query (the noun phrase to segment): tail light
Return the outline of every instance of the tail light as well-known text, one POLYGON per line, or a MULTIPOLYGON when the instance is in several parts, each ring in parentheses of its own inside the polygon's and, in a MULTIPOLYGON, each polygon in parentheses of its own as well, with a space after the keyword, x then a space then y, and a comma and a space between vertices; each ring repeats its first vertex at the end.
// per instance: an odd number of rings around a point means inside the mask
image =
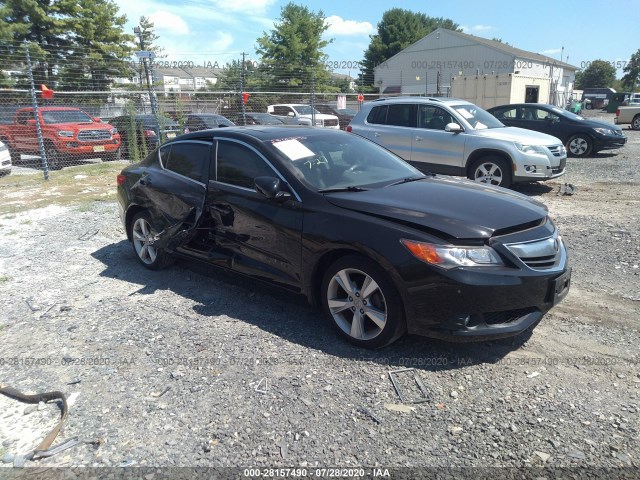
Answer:
POLYGON ((126 180, 126 176, 122 174, 120 174, 116 176, 117 185, 120 186, 124 184, 126 180))
POLYGON ((346 127, 346 131, 348 132, 352 132, 352 127, 353 126, 349 125, 346 127))
POLYGON ((155 137, 157 136, 155 132, 156 131, 150 130, 144 130, 144 136, 147 137, 155 137))
POLYGON ((615 116, 618 117, 619 117, 620 113, 620 109, 616 109, 615 116))

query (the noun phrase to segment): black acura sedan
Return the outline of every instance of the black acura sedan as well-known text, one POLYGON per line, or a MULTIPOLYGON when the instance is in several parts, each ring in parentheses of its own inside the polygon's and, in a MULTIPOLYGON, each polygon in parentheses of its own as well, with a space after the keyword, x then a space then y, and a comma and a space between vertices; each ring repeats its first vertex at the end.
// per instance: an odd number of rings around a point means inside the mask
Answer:
POLYGON ((125 168, 117 178, 120 214, 137 258, 146 268, 157 269, 167 265, 174 256, 187 256, 305 295, 311 303, 320 305, 339 333, 358 346, 375 348, 389 344, 406 332, 451 340, 477 340, 515 335, 536 325, 545 313, 567 295, 571 275, 565 247, 543 204, 518 193, 469 181, 423 174, 387 150, 363 138, 340 131, 305 127, 265 127, 253 126, 206 130, 183 135, 162 145, 143 161, 125 168))
POLYGON ((612 123, 590 120, 558 107, 547 104, 537 104, 527 103, 504 105, 491 108, 487 110, 507 126, 525 128, 554 136, 560 139, 565 146, 569 155, 576 157, 585 157, 603 150, 615 149, 623 147, 627 140, 621 128, 612 123))

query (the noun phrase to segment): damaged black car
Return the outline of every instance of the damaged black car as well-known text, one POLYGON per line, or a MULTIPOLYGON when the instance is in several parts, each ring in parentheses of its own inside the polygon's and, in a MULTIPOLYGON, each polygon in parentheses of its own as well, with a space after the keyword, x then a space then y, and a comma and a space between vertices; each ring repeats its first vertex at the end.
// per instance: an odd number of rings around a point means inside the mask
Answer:
POLYGON ((567 295, 571 277, 566 248, 544 205, 516 192, 459 179, 423 174, 389 151, 365 139, 340 131, 302 127, 264 127, 254 126, 201 131, 183 135, 159 147, 142 162, 126 167, 117 178, 119 207, 123 223, 138 259, 147 269, 160 269, 178 255, 198 259, 211 265, 274 284, 305 297, 320 307, 337 332, 356 345, 371 348, 385 346, 407 333, 451 340, 481 340, 516 335, 535 326, 544 314, 567 295))

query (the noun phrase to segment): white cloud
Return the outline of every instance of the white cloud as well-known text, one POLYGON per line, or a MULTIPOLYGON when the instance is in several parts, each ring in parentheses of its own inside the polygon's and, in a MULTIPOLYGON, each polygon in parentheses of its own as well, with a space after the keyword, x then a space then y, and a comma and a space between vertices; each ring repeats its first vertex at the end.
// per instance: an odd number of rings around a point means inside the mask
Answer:
POLYGON ((230 12, 243 12, 250 16, 264 15, 270 6, 275 3, 275 0, 231 0, 233 1, 225 0, 211 0, 211 3, 219 10, 230 12))
POLYGON ((347 20, 335 15, 325 18, 325 24, 329 26, 327 33, 331 35, 367 35, 375 32, 374 28, 371 23, 365 21, 361 22, 353 20, 347 20))
POLYGON ((553 48, 555 49, 550 49, 542 51, 541 53, 545 55, 552 55, 557 54, 562 52, 562 49, 560 48, 553 48))
POLYGON ((480 25, 475 25, 470 27, 466 26, 462 26, 460 27, 465 33, 480 32, 491 30, 495 27, 491 26, 479 24, 480 25))
POLYGON ((175 14, 164 11, 158 11, 148 16, 153 23, 156 30, 160 33, 163 31, 174 35, 185 35, 189 34, 189 27, 183 18, 175 14))

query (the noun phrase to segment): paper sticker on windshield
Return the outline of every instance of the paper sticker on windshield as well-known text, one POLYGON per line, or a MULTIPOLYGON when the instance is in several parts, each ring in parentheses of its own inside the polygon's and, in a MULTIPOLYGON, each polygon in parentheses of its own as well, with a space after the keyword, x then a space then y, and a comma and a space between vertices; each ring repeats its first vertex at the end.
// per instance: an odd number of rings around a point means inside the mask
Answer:
POLYGON ((479 130, 482 129, 487 129, 488 127, 484 124, 480 122, 477 122, 475 126, 475 129, 479 130))
POLYGON ((469 111, 464 108, 460 108, 456 110, 466 119, 470 119, 474 117, 473 116, 469 111))
POLYGON ((292 139, 288 140, 280 141, 272 143, 274 146, 290 159, 294 161, 307 157, 316 155, 312 151, 296 139, 292 139))

